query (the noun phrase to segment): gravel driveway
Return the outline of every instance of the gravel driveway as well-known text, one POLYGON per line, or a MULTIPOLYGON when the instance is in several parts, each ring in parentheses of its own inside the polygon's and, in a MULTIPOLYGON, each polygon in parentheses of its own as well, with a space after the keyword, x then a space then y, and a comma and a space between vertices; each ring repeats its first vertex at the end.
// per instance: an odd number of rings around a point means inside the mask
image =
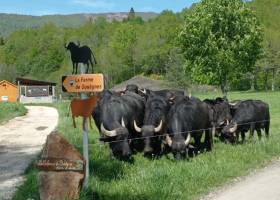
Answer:
POLYGON ((280 200, 280 158, 277 161, 270 165, 246 177, 240 181, 229 185, 207 196, 202 200, 280 200))
POLYGON ((25 106, 28 110, 27 115, 20 117, 16 117, 0 127, 0 200, 10 199, 17 186, 19 186, 24 180, 23 174, 25 170, 33 160, 37 157, 41 150, 48 134, 57 127, 58 119, 58 113, 55 108, 39 106, 25 106))

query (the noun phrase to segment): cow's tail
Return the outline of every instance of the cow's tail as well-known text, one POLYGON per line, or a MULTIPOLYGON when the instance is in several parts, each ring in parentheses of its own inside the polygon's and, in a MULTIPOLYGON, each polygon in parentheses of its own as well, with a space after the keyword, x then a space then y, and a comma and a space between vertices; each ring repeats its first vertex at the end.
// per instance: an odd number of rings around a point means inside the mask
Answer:
POLYGON ((97 63, 96 59, 92 51, 91 49, 91 54, 93 58, 95 66, 97 63))

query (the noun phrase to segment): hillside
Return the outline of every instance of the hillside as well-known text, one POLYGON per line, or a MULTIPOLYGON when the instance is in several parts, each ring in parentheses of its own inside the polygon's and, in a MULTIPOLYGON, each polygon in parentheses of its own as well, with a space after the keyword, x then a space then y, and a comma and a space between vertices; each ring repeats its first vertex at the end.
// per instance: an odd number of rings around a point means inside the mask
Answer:
POLYGON ((254 0, 254 1, 250 3, 253 10, 255 10, 263 26, 264 26, 265 40, 271 43, 276 49, 280 50, 280 1, 278 0, 254 0))
MULTIPOLYGON (((34 16, 24 15, 10 14, 6 14, 0 13, 0 37, 5 37, 14 31, 26 28, 36 28, 42 26, 43 24, 51 22, 55 24, 60 27, 78 27, 84 24, 89 19, 95 20, 99 17, 104 17, 110 22, 114 20, 121 21, 126 18, 128 13, 123 12, 119 13, 107 13, 95 14, 91 13, 87 14, 83 14, 61 15, 56 15, 34 16)), ((157 13, 149 12, 136 12, 136 16, 140 16, 146 21, 157 16, 157 13)))

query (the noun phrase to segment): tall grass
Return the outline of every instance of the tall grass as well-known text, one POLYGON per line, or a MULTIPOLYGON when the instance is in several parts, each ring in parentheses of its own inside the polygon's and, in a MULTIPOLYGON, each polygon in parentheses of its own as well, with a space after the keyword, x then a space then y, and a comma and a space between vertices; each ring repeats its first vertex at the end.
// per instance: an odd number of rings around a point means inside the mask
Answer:
MULTIPOLYGON (((143 157, 140 153, 134 156, 134 163, 127 163, 120 161, 110 159, 108 146, 99 144, 99 135, 96 128, 90 131, 89 147, 90 163, 90 186, 88 190, 82 190, 80 197, 81 200, 92 199, 157 199, 196 199, 212 190, 216 187, 220 186, 230 181, 239 176, 247 175, 252 169, 261 168, 274 158, 280 155, 280 108, 279 103, 280 93, 237 93, 229 93, 230 100, 243 99, 262 99, 270 105, 271 119, 270 139, 265 139, 258 141, 256 136, 254 143, 247 143, 243 145, 228 145, 215 140, 214 149, 212 152, 202 154, 187 161, 175 161, 170 154, 159 159, 151 160, 143 157)), ((60 115, 58 130, 66 136, 72 144, 82 152, 82 134, 81 129, 76 129, 72 128, 72 120, 66 116, 68 104, 57 104, 56 106, 59 111, 60 115)), ((31 167, 27 172, 27 180, 24 185, 20 187, 13 199, 17 200, 30 198, 39 199, 38 188, 36 180, 37 171, 31 167)), ((211 94, 209 95, 196 95, 203 99, 215 97, 219 94, 211 94)), ((78 127, 81 127, 80 121, 78 127)))
POLYGON ((17 116, 20 116, 26 114, 27 110, 24 106, 23 104, 17 103, 6 103, 2 102, 1 104, 0 102, 0 124, 1 124, 17 116))

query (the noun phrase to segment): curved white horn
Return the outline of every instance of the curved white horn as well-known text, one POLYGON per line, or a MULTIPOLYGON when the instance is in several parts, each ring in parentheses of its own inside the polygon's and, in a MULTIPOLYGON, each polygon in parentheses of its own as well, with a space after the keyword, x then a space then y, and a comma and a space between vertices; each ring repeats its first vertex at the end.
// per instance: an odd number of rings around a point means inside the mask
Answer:
POLYGON ((122 118, 121 123, 122 127, 126 128, 124 127, 126 127, 125 124, 123 117, 122 118))
POLYGON ((166 141, 167 143, 171 148, 172 144, 172 140, 169 135, 166 135, 166 141))
POLYGON ((226 125, 229 125, 229 120, 227 118, 226 123, 226 125))
POLYGON ((161 120, 159 125, 158 126, 154 128, 154 130, 156 133, 160 131, 161 131, 162 127, 162 120, 161 120))
POLYGON ((116 130, 111 130, 113 131, 106 130, 102 122, 101 125, 101 131, 105 136, 109 137, 113 137, 117 135, 117 134, 116 130))
POLYGON ((134 126, 135 130, 139 133, 141 133, 141 128, 139 127, 138 126, 136 123, 135 119, 134 121, 134 126))
POLYGON ((190 133, 189 133, 186 140, 185 141, 185 145, 189 145, 191 138, 191 137, 190 133))
POLYGON ((230 101, 229 105, 233 106, 237 105, 238 102, 231 103, 230 101))
POLYGON ((190 92, 189 97, 190 98, 192 98, 192 94, 190 92))
POLYGON ((233 127, 229 129, 229 132, 233 133, 236 132, 237 128, 237 123, 235 123, 233 127))
POLYGON ((146 94, 146 89, 144 87, 143 93, 146 94))

